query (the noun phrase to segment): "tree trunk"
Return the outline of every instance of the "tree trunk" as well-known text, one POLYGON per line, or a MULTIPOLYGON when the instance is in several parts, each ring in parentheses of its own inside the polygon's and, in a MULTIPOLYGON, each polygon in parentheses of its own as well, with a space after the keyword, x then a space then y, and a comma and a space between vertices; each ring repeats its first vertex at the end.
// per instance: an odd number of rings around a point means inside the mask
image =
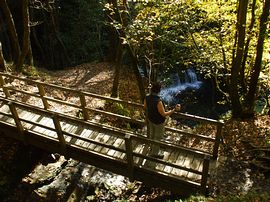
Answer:
POLYGON ((19 58, 18 62, 16 65, 16 70, 21 71, 26 57, 29 53, 30 47, 30 37, 29 14, 28 3, 29 5, 29 0, 23 0, 22 6, 23 24, 23 42, 22 51, 19 58))
POLYGON ((52 9, 50 13, 51 19, 52 24, 53 32, 60 46, 60 48, 65 57, 65 60, 62 61, 66 67, 67 64, 71 64, 69 57, 68 52, 65 46, 58 33, 58 29, 56 25, 55 19, 55 15, 53 10, 52 9))
POLYGON ((145 92, 144 83, 138 68, 139 67, 138 62, 138 60, 136 56, 132 50, 132 49, 128 43, 127 48, 128 54, 129 54, 132 60, 132 65, 136 78, 139 89, 141 100, 142 104, 143 102, 143 101, 145 97, 145 92))
POLYGON ((10 38, 10 40, 12 48, 12 52, 13 58, 12 58, 14 63, 17 64, 20 54, 20 47, 16 30, 12 15, 7 4, 6 0, 0 0, 0 7, 3 13, 8 26, 8 30, 10 38))
POLYGON ((252 36, 252 32, 254 27, 255 21, 255 16, 256 4, 256 0, 253 0, 252 4, 251 15, 251 21, 248 30, 248 37, 245 44, 244 53, 242 63, 240 75, 241 79, 241 86, 244 93, 247 93, 247 88, 245 79, 245 75, 246 63, 248 55, 249 46, 252 36))
POLYGON ((0 70, 1 72, 6 71, 5 62, 2 52, 2 46, 0 41, 0 70))
POLYGON ((236 39, 237 41, 236 54, 234 58, 233 59, 231 73, 230 94, 231 101, 232 107, 232 116, 235 117, 241 117, 242 115, 242 104, 241 106, 239 91, 238 84, 240 80, 240 73, 243 56, 244 45, 245 37, 245 32, 246 18, 247 12, 248 0, 241 0, 243 1, 239 1, 239 5, 238 10, 239 8, 239 13, 237 21, 237 35, 236 39))
POLYGON ((260 26, 258 39, 256 51, 256 57, 254 65, 251 72, 251 77, 249 85, 249 89, 248 93, 246 97, 246 114, 250 116, 254 116, 254 108, 256 96, 256 92, 258 83, 259 76, 261 69, 262 57, 263 55, 264 41, 266 37, 267 24, 269 15, 270 6, 270 2, 269 0, 265 0, 264 3, 263 11, 260 20, 260 26))
POLYGON ((123 64, 122 62, 124 53, 123 49, 123 45, 119 43, 118 47, 118 51, 115 68, 114 77, 113 85, 112 90, 111 97, 117 98, 119 95, 119 87, 120 75, 120 71, 122 68, 122 64, 123 64))

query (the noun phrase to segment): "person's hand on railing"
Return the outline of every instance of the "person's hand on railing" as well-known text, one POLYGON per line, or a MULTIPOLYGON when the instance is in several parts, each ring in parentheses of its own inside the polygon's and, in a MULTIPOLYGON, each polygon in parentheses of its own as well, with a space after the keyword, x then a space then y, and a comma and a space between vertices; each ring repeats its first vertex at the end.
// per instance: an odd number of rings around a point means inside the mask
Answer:
POLYGON ((177 112, 181 110, 181 105, 179 104, 178 103, 175 107, 175 111, 177 111, 177 112))

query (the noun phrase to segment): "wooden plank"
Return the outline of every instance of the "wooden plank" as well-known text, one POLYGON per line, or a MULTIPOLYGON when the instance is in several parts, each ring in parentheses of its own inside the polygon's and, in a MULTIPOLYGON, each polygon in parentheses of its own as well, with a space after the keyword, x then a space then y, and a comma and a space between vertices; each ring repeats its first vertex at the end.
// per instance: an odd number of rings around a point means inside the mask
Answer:
MULTIPOLYGON (((203 159, 199 159, 194 156, 190 166, 191 166, 191 168, 195 170, 202 171, 203 159)), ((201 175, 196 174, 191 172, 189 172, 187 176, 187 178, 192 180, 193 181, 197 181, 201 180, 201 175)))
MULTIPOLYGON (((118 148, 125 149, 125 140, 121 138, 119 138, 113 145, 118 148)), ((124 152, 116 151, 113 156, 114 157, 118 159, 120 159, 120 158, 123 153, 124 152)))
MULTIPOLYGON (((43 116, 38 122, 38 123, 49 127, 54 128, 54 124, 52 119, 49 117, 47 117, 43 116)), ((57 133, 55 131, 47 129, 44 128, 43 134, 49 137, 55 138, 59 138, 57 136, 57 133)))
MULTIPOLYGON (((44 132, 48 130, 47 129, 43 127, 33 125, 31 129, 32 130, 41 134, 44 134, 44 136, 46 132, 44 132)), ((48 124, 44 121, 44 123, 41 122, 43 118, 43 117, 39 115, 39 117, 35 116, 33 116, 31 121, 44 125, 48 124)))
MULTIPOLYGON (((117 139, 117 137, 109 135, 108 134, 109 138, 107 142, 106 143, 106 144, 111 145, 115 144, 114 143, 117 139)), ((105 148, 105 147, 100 151, 103 153, 107 155, 110 155, 108 154, 110 150, 109 148, 105 148)))
MULTIPOLYGON (((134 144, 133 142, 132 149, 133 147, 133 152, 136 153, 141 153, 142 148, 143 150, 143 145, 141 144, 138 143, 140 142, 135 142, 134 144)), ((140 157, 136 157, 134 156, 133 158, 134 164, 139 164, 141 158, 140 157)), ((120 158, 123 159, 123 157, 120 158)))
MULTIPOLYGON (((86 139, 90 139, 91 136, 94 131, 90 129, 84 129, 83 133, 83 137, 88 138, 86 139)), ((88 148, 90 144, 90 143, 86 141, 85 140, 81 146, 85 148, 88 148)))
MULTIPOLYGON (((1 106, 0 110, 1 112, 10 114, 11 113, 8 105, 4 104, 5 105, 1 106)), ((0 115, 0 119, 3 117, 7 117, 1 114, 0 115)))
MULTIPOLYGON (((188 168, 192 168, 192 163, 194 159, 194 155, 190 154, 189 153, 186 157, 186 158, 185 162, 184 167, 188 168)), ((185 178, 188 178, 189 173, 191 175, 195 173, 187 172, 183 171, 182 174, 183 172, 182 176, 185 178)))
MULTIPOLYGON (((38 126, 37 126, 33 129, 46 136, 47 136, 55 138, 57 138, 57 136, 56 132, 53 133, 52 131, 46 128, 38 126)), ((52 119, 51 119, 47 117, 41 116, 36 120, 34 121, 37 123, 45 126, 49 126, 53 128, 54 128, 54 125, 52 119)))
MULTIPOLYGON (((147 156, 147 155, 150 151, 150 146, 146 144, 142 143, 139 144, 139 142, 137 146, 134 146, 135 148, 134 152, 137 152, 145 156, 147 156), (136 148, 137 147, 139 148, 136 148)), ((133 157, 134 159, 134 163, 138 165, 144 165, 145 160, 146 162, 145 158, 139 157, 133 157)))
MULTIPOLYGON (((26 120, 32 121, 33 117, 35 116, 35 114, 28 111, 25 111, 25 113, 23 113, 23 117, 20 117, 26 120)), ((28 130, 32 130, 32 127, 34 127, 33 124, 24 122, 24 127, 28 130)))
MULTIPOLYGON (((89 136, 91 133, 87 135, 86 131, 88 131, 84 128, 81 127, 77 128, 77 129, 74 134, 75 134, 80 137, 86 138, 89 137, 89 136)), ((82 146, 85 142, 85 141, 79 138, 73 137, 72 136, 72 141, 70 141, 70 143, 78 146, 82 147, 82 146)))
MULTIPOLYGON (((79 126, 77 125, 70 124, 70 127, 67 128, 67 130, 64 130, 68 133, 71 133, 76 134, 76 130, 77 131, 79 126)), ((64 136, 66 140, 66 142, 68 142, 72 144, 75 144, 76 140, 76 139, 70 136, 66 135, 64 135, 64 136)), ((67 123, 65 122, 61 123, 64 125, 67 125, 67 123)))
MULTIPOLYGON (((1 116, 2 116, 1 119, 3 122, 6 122, 12 125, 16 125, 14 119, 10 117, 3 115, 0 115, 1 116)), ((7 106, 6 104, 1 107, 1 112, 8 113, 6 114, 11 114, 8 104, 7 106)))
MULTIPOLYGON (((176 166, 177 165, 183 166, 185 164, 187 153, 185 152, 181 152, 183 151, 179 152, 179 154, 176 161, 175 162, 176 166)), ((180 172, 183 170, 172 168, 168 170, 170 173, 170 174, 177 173, 175 172, 179 171, 179 175, 180 177, 180 172)))
MULTIPOLYGON (((78 135, 76 136, 80 136, 82 132, 84 129, 79 125, 78 125, 74 127, 72 131, 72 133, 78 135)), ((72 137, 66 134, 65 136, 69 141, 70 144, 76 144, 74 145, 78 144, 77 142, 81 140, 76 138, 77 137, 72 137)))
MULTIPOLYGON (((18 115, 20 119, 26 119, 28 115, 28 112, 24 110, 20 109, 17 110, 18 114, 18 115)), ((23 121, 23 120, 21 120, 22 122, 22 124, 25 128, 25 125, 28 123, 24 122, 23 121)))
MULTIPOLYGON (((13 119, 13 118, 7 116, 2 114, 0 114, 0 120, 4 122, 8 122, 9 123, 13 120, 12 124, 15 125, 15 123, 13 119)), ((1 112, 8 114, 11 114, 10 110, 8 105, 5 104, 0 108, 1 112)))
MULTIPOLYGON (((143 149, 141 153, 142 155, 147 156, 149 154, 150 150, 150 146, 146 144, 142 144, 144 145, 143 148, 143 149)), ((140 158, 140 161, 138 163, 139 165, 143 165, 144 161, 145 163, 145 158, 143 159, 144 158, 140 158)))
MULTIPOLYGON (((104 136, 102 140, 100 141, 107 144, 108 145, 109 145, 113 142, 111 142, 112 136, 105 134, 104 135, 104 136)), ((103 147, 100 151, 100 153, 107 154, 107 153, 109 149, 110 148, 103 147)))
MULTIPOLYGON (((176 160, 179 153, 180 152, 174 152, 174 151, 170 149, 171 150, 164 150, 163 155, 164 153, 164 157, 163 160, 164 160, 171 163, 175 163, 176 160)), ((156 167, 156 169, 161 171, 163 172, 165 171, 167 173, 171 173, 169 172, 173 169, 172 168, 171 166, 167 166, 164 164, 162 164, 158 163, 156 167)))
MULTIPOLYGON (((115 147, 119 147, 121 144, 122 143, 125 141, 121 138, 118 138, 117 136, 117 138, 113 144, 111 144, 115 147)), ((117 156, 117 151, 113 149, 110 149, 108 153, 106 153, 110 156, 115 157, 116 154, 117 156)))
MULTIPOLYGON (((104 133, 99 133, 95 140, 95 141, 100 142, 101 142, 102 138, 104 137, 104 133)), ((99 145, 97 145, 94 149, 94 151, 98 152, 101 151, 101 150, 103 147, 99 145)))
MULTIPOLYGON (((95 140, 99 134, 99 132, 95 131, 96 132, 92 133, 90 137, 89 136, 90 139, 95 141, 95 140)), ((94 149, 97 145, 93 143, 91 143, 88 147, 89 150, 93 151, 94 149)))

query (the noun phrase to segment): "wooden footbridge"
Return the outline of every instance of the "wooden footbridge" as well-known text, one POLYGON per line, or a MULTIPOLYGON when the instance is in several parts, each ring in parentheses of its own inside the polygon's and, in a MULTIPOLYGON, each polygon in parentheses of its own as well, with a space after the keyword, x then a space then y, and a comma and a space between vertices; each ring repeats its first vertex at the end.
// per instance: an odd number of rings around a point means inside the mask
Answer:
POLYGON ((125 101, 65 87, 25 78, 5 73, 0 73, 0 134, 46 150, 50 152, 62 154, 68 158, 72 158, 127 177, 131 180, 137 180, 152 186, 164 188, 177 193, 187 194, 200 192, 205 194, 207 190, 207 179, 209 175, 209 167, 211 159, 216 159, 218 155, 218 149, 221 137, 222 122, 180 113, 175 114, 180 123, 185 120, 198 123, 197 127, 191 130, 191 127, 166 127, 165 137, 160 142, 148 139, 143 114, 143 108, 141 104, 125 101), (164 155, 163 159, 153 158, 149 154, 152 145, 159 145, 164 155), (207 126, 209 130, 205 133, 207 126))

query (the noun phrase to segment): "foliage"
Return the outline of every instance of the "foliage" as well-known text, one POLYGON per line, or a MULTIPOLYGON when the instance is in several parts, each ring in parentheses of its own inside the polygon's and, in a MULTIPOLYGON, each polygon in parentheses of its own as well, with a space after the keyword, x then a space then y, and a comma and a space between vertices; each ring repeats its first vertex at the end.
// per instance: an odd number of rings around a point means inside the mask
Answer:
POLYGON ((216 201, 219 202, 266 202, 270 200, 270 198, 269 193, 264 193, 250 192, 246 194, 234 195, 232 195, 220 197, 218 197, 216 201))
MULTIPOLYGON (((133 18, 126 30, 126 36, 123 43, 129 44, 141 62, 140 66, 146 66, 148 69, 149 76, 153 81, 160 75, 160 80, 164 80, 170 83, 169 76, 172 72, 177 72, 181 74, 182 70, 192 67, 197 69, 206 78, 212 79, 216 90, 221 92, 224 98, 228 101, 229 95, 229 81, 228 77, 231 73, 232 60, 235 52, 235 37, 237 21, 237 12, 238 1, 234 0, 228 1, 223 0, 221 1, 172 1, 169 2, 161 0, 159 1, 142 1, 136 4, 136 15, 131 15, 133 18)), ((256 47, 259 34, 259 20, 262 12, 263 2, 256 2, 255 9, 252 6, 253 1, 249 3, 247 13, 247 19, 245 39, 245 50, 246 57, 243 62, 243 79, 242 83, 248 83, 253 70, 255 60, 257 51, 256 47)), ((240 92, 243 97, 243 92, 240 92)))
POLYGON ((68 53, 70 57, 72 64, 79 64, 90 61, 99 60, 104 57, 104 52, 103 48, 106 47, 106 41, 104 37, 104 32, 102 24, 103 19, 101 1, 94 1, 84 0, 80 1, 74 0, 67 1, 60 1, 61 8, 60 13, 60 35, 67 47, 68 53))
POLYGON ((270 196, 269 193, 264 192, 266 193, 248 192, 250 193, 236 195, 238 194, 233 194, 226 196, 220 196, 214 199, 214 198, 202 196, 201 195, 197 196, 190 196, 189 198, 185 199, 176 200, 175 202, 266 202, 270 200, 270 196))
POLYGON ((130 111, 121 104, 117 103, 114 102, 111 107, 112 107, 112 112, 118 114, 125 116, 130 116, 130 111))
POLYGON ((181 200, 183 199, 177 200, 174 202, 205 202, 210 201, 204 196, 199 195, 197 196, 192 196, 194 195, 190 196, 189 198, 185 199, 181 200))
MULTIPOLYGON (((133 48, 142 60, 146 57, 150 59, 152 63, 160 64, 160 72, 164 73, 173 69, 183 69, 194 66, 201 70, 205 75, 215 71, 211 68, 224 67, 224 63, 222 55, 220 37, 227 37, 226 42, 232 42, 231 28, 232 29, 233 19, 230 13, 235 9, 235 4, 223 2, 219 4, 211 2, 211 8, 208 3, 195 3, 195 1, 190 1, 183 3, 179 1, 167 2, 159 1, 159 3, 153 4, 150 2, 137 5, 138 14, 127 30, 128 33, 127 42, 131 44, 133 48)), ((225 44, 223 48, 227 51, 233 44, 225 44)))

